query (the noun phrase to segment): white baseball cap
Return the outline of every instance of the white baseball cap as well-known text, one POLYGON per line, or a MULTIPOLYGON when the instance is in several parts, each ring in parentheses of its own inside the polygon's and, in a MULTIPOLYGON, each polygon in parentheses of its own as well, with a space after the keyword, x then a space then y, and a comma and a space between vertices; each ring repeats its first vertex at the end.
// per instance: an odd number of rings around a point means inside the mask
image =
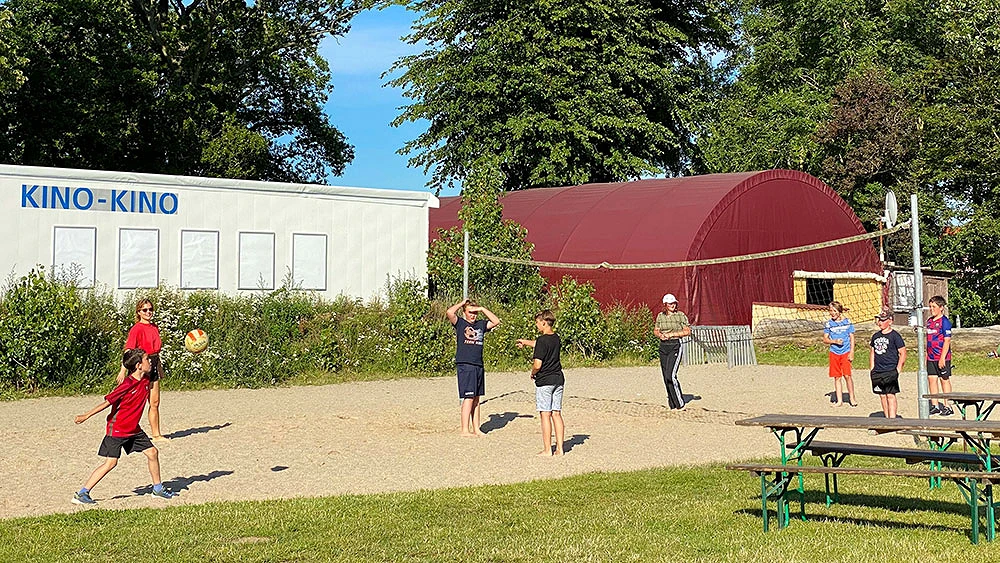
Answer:
POLYGON ((673 294, 669 293, 668 293, 663 296, 663 303, 677 303, 677 299, 676 298, 673 294))

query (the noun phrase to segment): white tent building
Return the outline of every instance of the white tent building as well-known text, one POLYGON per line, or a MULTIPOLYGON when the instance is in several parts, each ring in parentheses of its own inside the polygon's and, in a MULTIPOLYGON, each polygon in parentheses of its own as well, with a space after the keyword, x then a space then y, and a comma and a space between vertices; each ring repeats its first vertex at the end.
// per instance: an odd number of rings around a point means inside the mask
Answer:
POLYGON ((73 274, 81 287, 105 286, 116 292, 170 285, 186 290, 210 289, 230 293, 276 289, 289 276, 295 288, 314 291, 329 299, 341 295, 368 299, 381 293, 390 277, 425 278, 429 208, 439 207, 436 196, 419 192, 114 172, 0 165, 0 274, 21 275, 41 264, 62 275, 73 274))

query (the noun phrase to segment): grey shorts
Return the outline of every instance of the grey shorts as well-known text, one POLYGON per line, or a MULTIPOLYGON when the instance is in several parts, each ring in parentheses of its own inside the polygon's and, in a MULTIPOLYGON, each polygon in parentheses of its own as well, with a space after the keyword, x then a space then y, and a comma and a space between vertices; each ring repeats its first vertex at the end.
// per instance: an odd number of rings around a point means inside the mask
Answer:
POLYGON ((536 387, 536 409, 540 412, 562 411, 561 404, 563 395, 564 385, 546 385, 536 387))

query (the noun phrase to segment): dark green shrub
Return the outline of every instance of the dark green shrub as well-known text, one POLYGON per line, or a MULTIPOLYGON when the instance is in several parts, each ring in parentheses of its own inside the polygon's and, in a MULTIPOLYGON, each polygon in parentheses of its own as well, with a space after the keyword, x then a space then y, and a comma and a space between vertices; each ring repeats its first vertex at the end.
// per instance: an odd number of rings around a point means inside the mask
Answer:
MULTIPOLYGON (((369 302, 344 297, 325 302, 313 294, 283 287, 271 292, 239 297, 204 291, 190 293, 167 287, 129 293, 118 301, 106 290, 79 290, 71 281, 52 278, 38 269, 19 279, 10 279, 0 297, 0 390, 32 391, 42 388, 103 391, 110 387, 118 370, 125 336, 133 323, 136 301, 148 297, 156 307, 155 321, 160 329, 167 388, 188 386, 257 387, 275 385, 303 372, 322 371, 449 373, 453 368, 456 335, 444 312, 453 302, 428 300, 424 284, 411 280, 394 280, 387 284, 384 298, 369 302), (209 333, 210 345, 205 352, 193 355, 184 349, 184 334, 197 327, 209 333)), ((531 349, 516 349, 517 338, 535 338, 534 314, 547 306, 557 309, 557 330, 565 341, 564 355, 579 355, 589 360, 626 357, 642 361, 655 357, 655 344, 650 336, 651 316, 649 311, 614 308, 603 315, 588 286, 568 278, 553 290, 551 306, 531 299, 508 304, 487 297, 481 301, 503 321, 485 340, 484 359, 488 370, 523 370, 530 364, 531 349)))
POLYGON ((9 279, 0 299, 0 386, 20 390, 34 390, 40 387, 54 387, 98 376, 100 370, 107 360, 107 327, 93 315, 93 301, 88 301, 85 308, 81 291, 71 282, 47 276, 41 266, 18 279, 9 279), (87 377, 80 378, 80 370, 87 370, 87 377))
POLYGON ((563 350, 572 350, 589 359, 606 359, 608 350, 603 331, 605 325, 599 302, 593 298, 593 286, 587 283, 579 283, 571 277, 565 276, 560 283, 551 288, 550 295, 557 320, 557 330, 562 341, 563 350))

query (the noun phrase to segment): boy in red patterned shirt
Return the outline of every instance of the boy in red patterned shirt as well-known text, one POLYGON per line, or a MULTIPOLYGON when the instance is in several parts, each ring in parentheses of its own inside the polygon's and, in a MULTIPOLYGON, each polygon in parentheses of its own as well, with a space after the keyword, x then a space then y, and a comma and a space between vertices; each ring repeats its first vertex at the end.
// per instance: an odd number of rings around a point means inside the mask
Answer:
POLYGON ((116 466, 123 448, 127 454, 141 451, 147 458, 149 471, 153 481, 152 495, 160 498, 169 499, 175 495, 163 487, 160 477, 158 451, 138 424, 149 396, 150 386, 149 373, 152 367, 148 356, 142 349, 127 349, 123 356, 123 366, 129 374, 102 402, 87 413, 74 417, 78 425, 110 406, 111 410, 107 418, 106 435, 98 451, 104 462, 94 470, 84 486, 70 501, 76 504, 97 504, 89 495, 90 490, 108 473, 116 466))

